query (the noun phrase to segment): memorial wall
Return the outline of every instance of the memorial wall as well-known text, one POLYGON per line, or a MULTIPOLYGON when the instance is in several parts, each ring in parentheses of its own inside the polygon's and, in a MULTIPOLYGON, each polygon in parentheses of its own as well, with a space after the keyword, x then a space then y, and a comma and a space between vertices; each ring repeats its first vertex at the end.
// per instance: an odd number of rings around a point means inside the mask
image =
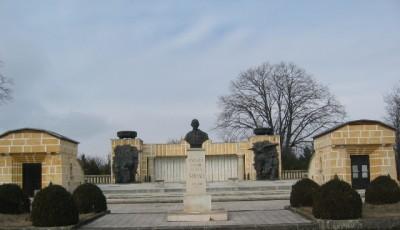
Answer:
MULTIPOLYGON (((206 181, 213 181, 242 180, 256 180, 256 172, 254 168, 254 153, 252 149, 254 143, 266 141, 276 144, 276 148, 278 159, 278 175, 281 176, 280 141, 279 136, 273 135, 254 135, 243 141, 228 143, 215 143, 211 140, 205 141, 202 146, 206 154, 206 181)), ((147 181, 181 182, 185 181, 185 158, 187 155, 187 151, 189 144, 184 140, 177 144, 148 144, 139 138, 121 138, 111 140, 112 150, 112 159, 115 158, 115 149, 117 146, 126 145, 134 146, 138 151, 138 164, 136 177, 136 181, 146 182, 147 181)), ((112 177, 115 183, 115 174, 112 177)))

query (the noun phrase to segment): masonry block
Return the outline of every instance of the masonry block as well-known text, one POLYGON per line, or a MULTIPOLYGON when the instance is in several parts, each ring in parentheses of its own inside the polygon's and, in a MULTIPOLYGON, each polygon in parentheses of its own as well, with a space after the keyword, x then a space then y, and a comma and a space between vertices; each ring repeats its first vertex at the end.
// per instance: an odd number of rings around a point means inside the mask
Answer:
POLYGON ((10 148, 10 152, 15 153, 19 153, 23 152, 23 147, 21 146, 11 146, 10 148))
POLYGON ((45 147, 46 146, 32 146, 32 151, 35 152, 46 152, 45 147))

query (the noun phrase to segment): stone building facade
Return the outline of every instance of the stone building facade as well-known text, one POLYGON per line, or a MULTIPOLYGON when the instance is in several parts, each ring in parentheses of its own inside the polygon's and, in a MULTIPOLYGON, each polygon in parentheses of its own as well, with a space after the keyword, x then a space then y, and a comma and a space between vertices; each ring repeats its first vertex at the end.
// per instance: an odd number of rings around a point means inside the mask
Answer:
POLYGON ((34 191, 45 187, 50 183, 61 185, 72 192, 78 185, 84 181, 84 176, 83 171, 77 159, 78 142, 56 133, 46 130, 27 128, 8 131, 0 135, 0 184, 7 183, 14 183, 20 185, 26 193, 33 195, 34 191))
POLYGON ((309 178, 320 184, 324 183, 331 179, 336 175, 341 179, 351 184, 356 188, 365 188, 369 183, 373 179, 380 175, 389 175, 393 178, 397 178, 396 164, 394 148, 395 142, 395 129, 388 125, 378 121, 370 120, 357 120, 341 124, 314 137, 314 146, 315 152, 310 162, 309 169, 309 178))
MULTIPOLYGON (((279 136, 269 135, 250 136, 246 141, 230 143, 214 143, 210 140, 203 143, 203 147, 206 153, 206 173, 207 181, 245 180, 247 179, 252 180, 256 180, 256 172, 253 166, 253 159, 254 155, 252 150, 250 150, 255 142, 267 141, 278 144, 277 147, 279 162, 279 175, 281 175, 281 165, 280 142, 279 136)), ((136 147, 139 151, 139 163, 136 180, 141 182, 150 181, 181 182, 185 181, 185 159, 190 145, 184 140, 177 144, 146 144, 139 138, 133 139, 111 139, 112 151, 112 159, 115 154, 114 150, 117 145, 130 145, 136 147)), ((112 174, 112 180, 116 180, 112 174)))

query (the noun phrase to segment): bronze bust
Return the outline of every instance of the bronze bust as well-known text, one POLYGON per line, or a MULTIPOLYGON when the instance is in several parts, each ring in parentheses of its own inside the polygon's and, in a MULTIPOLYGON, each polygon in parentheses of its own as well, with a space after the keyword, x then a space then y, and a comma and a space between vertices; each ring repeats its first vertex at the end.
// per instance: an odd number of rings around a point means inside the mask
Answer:
POLYGON ((191 125, 193 128, 193 130, 186 134, 185 139, 190 145, 190 148, 201 148, 203 143, 209 139, 208 136, 208 134, 198 129, 199 125, 199 121, 197 119, 193 119, 191 123, 191 125))

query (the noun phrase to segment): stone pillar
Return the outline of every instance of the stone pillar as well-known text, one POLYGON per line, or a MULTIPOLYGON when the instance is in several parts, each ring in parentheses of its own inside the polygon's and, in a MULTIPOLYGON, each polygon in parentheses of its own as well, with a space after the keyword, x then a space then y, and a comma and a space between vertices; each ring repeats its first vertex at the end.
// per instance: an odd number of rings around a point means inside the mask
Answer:
POLYGON ((223 210, 211 210, 211 195, 208 195, 206 191, 206 182, 205 159, 205 150, 200 148, 192 148, 187 151, 186 168, 186 192, 184 196, 184 211, 172 212, 168 213, 167 218, 168 221, 200 221, 223 220, 227 220, 228 218, 227 211, 223 210))
POLYGON ((110 181, 111 184, 115 184, 115 180, 113 170, 114 172, 113 167, 113 153, 111 153, 110 156, 110 173, 111 171, 110 176, 111 176, 110 181))
POLYGON ((237 175, 238 173, 238 180, 242 180, 246 179, 244 177, 244 155, 238 155, 238 167, 237 165, 238 169, 236 170, 238 170, 237 175))
POLYGON ((186 193, 184 197, 184 212, 196 212, 198 213, 203 212, 207 212, 211 211, 211 196, 206 194, 206 183, 205 160, 205 151, 202 149, 190 149, 187 151, 186 168, 186 193))
POLYGON ((154 166, 155 160, 154 162, 155 157, 154 156, 150 156, 149 158, 148 156, 148 176, 150 176, 151 182, 154 182, 155 180, 155 164, 154 166))

